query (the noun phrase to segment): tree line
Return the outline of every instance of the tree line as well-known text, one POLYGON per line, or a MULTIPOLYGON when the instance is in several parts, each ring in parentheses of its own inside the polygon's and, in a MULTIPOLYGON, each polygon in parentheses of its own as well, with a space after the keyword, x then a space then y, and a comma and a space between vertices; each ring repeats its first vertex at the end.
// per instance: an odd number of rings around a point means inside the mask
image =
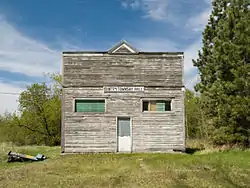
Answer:
POLYGON ((19 104, 17 112, 11 113, 6 113, 0 117, 0 141, 5 142, 11 142, 17 145, 51 145, 59 145, 60 143, 61 112, 61 91, 62 93, 61 83, 62 77, 58 74, 54 73, 48 75, 51 81, 51 84, 41 83, 37 83, 27 86, 26 90, 21 93, 18 100, 19 104))
MULTIPOLYGON (((193 65, 198 69, 200 81, 195 87, 195 91, 185 90, 186 131, 188 139, 206 139, 214 145, 240 145, 248 148, 250 144, 250 11, 250 4, 248 0, 214 0, 212 3, 212 12, 203 33, 203 47, 198 53, 198 58, 193 61, 193 65)), ((18 145, 33 144, 58 145, 60 141, 61 107, 61 77, 58 73, 49 75, 52 82, 49 86, 44 83, 36 83, 28 86, 26 90, 22 92, 19 98, 19 105, 18 109, 19 113, 6 114, 0 117, 0 141, 11 142, 18 145)))

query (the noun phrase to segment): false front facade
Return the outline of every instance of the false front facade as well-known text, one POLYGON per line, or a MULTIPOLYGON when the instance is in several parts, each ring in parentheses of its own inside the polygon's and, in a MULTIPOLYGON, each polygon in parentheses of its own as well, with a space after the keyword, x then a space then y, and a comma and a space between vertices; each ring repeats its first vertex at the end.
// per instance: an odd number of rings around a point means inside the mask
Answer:
POLYGON ((185 150, 185 140, 183 74, 183 52, 141 52, 137 50, 124 41, 118 44, 109 50, 104 52, 63 52, 63 86, 62 109, 62 133, 61 138, 62 152, 66 153, 105 152, 170 152, 176 149, 181 150, 185 150))

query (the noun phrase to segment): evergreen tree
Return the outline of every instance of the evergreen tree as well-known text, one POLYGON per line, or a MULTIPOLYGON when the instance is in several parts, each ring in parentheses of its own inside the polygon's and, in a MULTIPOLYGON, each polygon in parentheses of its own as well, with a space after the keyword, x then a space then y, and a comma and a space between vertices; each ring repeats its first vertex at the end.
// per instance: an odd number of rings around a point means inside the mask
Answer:
POLYGON ((249 145, 250 133, 250 59, 250 25, 249 0, 213 0, 213 10, 208 23, 203 34, 203 46, 202 51, 199 51, 199 56, 197 60, 193 62, 200 72, 201 82, 194 88, 201 93, 203 109, 207 117, 208 123, 213 128, 210 134, 213 142, 216 144, 236 144, 249 145))

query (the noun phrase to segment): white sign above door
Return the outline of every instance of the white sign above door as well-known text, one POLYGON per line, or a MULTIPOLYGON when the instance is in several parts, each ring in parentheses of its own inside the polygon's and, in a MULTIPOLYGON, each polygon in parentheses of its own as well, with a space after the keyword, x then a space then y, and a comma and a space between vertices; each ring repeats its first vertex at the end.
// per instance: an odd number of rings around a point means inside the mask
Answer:
POLYGON ((144 92, 144 87, 135 87, 119 86, 106 86, 105 88, 104 86, 104 91, 105 93, 114 92, 122 93, 131 92, 144 92))

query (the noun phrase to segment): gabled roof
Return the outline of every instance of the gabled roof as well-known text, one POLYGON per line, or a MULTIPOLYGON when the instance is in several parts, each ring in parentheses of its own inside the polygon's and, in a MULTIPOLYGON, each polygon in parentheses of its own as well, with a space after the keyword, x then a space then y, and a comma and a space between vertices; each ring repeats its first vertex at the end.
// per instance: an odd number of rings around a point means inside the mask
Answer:
POLYGON ((125 53, 138 53, 139 51, 130 45, 127 41, 123 40, 121 41, 113 47, 107 51, 109 52, 107 53, 119 53, 119 54, 123 53, 127 54, 125 53))

